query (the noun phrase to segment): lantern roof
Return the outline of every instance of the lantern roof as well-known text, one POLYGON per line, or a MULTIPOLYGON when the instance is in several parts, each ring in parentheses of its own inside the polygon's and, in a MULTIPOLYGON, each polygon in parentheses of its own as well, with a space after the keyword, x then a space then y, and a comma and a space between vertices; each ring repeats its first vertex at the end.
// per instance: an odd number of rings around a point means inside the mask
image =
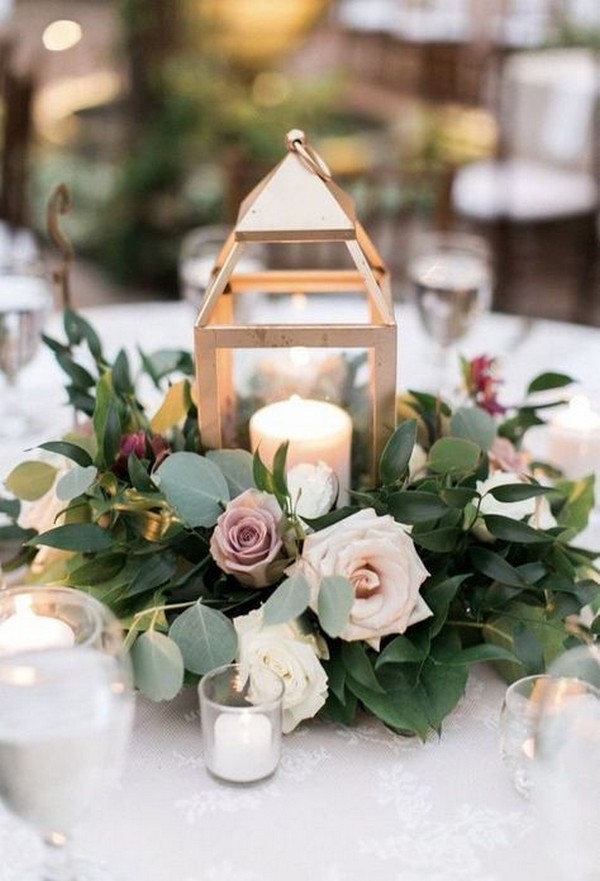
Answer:
MULTIPOLYGON (((356 221, 354 201, 329 178, 308 164, 301 153, 291 150, 281 162, 260 182, 241 204, 235 231, 237 240, 298 241, 341 241, 356 238, 356 221)), ((327 169, 323 162, 322 170, 327 169)))
MULTIPOLYGON (((254 189, 241 204, 237 222, 217 258, 197 319, 197 327, 207 326, 211 321, 221 295, 232 279, 232 274, 247 245, 252 242, 342 242, 346 246, 357 271, 353 277, 336 270, 316 275, 304 271, 300 280, 294 272, 278 274, 279 281, 287 279, 289 292, 290 274, 295 276, 294 290, 339 290, 339 283, 357 282, 367 291, 380 319, 386 324, 394 325, 394 317, 388 273, 375 247, 356 218, 353 200, 333 182, 327 165, 308 143, 302 130, 293 129, 286 135, 288 154, 254 189), (332 288, 324 288, 319 284, 326 276, 329 284, 338 283, 332 288)), ((283 292, 284 288, 270 287, 271 291, 283 292)), ((257 275, 266 276, 272 274, 266 271, 257 275)))

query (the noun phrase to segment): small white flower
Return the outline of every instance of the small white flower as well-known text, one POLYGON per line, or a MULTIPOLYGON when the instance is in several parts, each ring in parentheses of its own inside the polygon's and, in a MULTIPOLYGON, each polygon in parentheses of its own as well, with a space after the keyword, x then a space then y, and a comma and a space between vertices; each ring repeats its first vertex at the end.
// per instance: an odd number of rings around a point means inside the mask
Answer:
POLYGON ((294 466, 288 471, 286 476, 288 489, 292 500, 292 508, 299 517, 310 519, 324 515, 331 510, 338 493, 338 481, 334 471, 325 463, 319 460, 318 464, 301 463, 294 466))

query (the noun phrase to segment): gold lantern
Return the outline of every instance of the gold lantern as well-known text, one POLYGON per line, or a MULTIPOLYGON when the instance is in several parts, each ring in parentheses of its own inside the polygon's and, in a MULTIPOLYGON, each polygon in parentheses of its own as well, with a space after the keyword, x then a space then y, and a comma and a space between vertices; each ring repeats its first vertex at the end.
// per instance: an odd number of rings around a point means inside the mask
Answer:
POLYGON ((195 344, 199 423, 204 447, 218 449, 235 444, 236 398, 233 371, 233 353, 249 349, 364 349, 367 353, 370 450, 367 470, 374 479, 377 462, 387 439, 395 427, 396 368, 397 335, 388 273, 377 251, 355 216, 353 201, 331 179, 329 169, 298 129, 287 133, 287 155, 242 202, 236 223, 216 260, 195 327, 195 344), (234 302, 238 297, 260 293, 266 300, 305 295, 308 317, 311 310, 311 295, 360 294, 366 308, 367 322, 317 323, 234 323, 234 302), (254 242, 276 248, 302 243, 308 248, 334 242, 347 249, 346 262, 353 268, 287 269, 242 272, 241 256, 254 242))

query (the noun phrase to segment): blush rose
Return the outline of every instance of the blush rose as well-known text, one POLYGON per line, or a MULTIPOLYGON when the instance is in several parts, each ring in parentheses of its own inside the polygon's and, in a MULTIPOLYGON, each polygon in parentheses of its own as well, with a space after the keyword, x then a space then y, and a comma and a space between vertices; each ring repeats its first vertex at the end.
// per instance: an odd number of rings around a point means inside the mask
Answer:
POLYGON ((285 561, 282 554, 283 544, 280 532, 283 516, 280 506, 272 495, 253 489, 248 489, 228 503, 225 512, 219 516, 210 541, 211 554, 217 565, 226 573, 235 576, 238 581, 247 586, 259 588, 275 583, 281 575, 285 561))
POLYGON ((378 651, 382 636, 404 633, 408 627, 433 614, 419 593, 420 587, 429 574, 418 555, 412 540, 400 524, 388 515, 380 516, 372 509, 365 509, 306 538, 301 556, 292 568, 306 577, 311 590, 310 606, 317 611, 320 582, 324 576, 339 575, 346 577, 353 585, 355 597, 347 625, 340 637, 347 641, 364 640, 378 651))

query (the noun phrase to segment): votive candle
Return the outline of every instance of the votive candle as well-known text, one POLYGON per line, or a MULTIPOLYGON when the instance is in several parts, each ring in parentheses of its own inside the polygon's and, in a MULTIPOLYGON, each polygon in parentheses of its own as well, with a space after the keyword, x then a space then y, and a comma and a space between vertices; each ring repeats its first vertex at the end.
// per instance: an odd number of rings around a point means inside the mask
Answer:
POLYGON ((250 436, 252 451, 258 450, 263 461, 268 467, 272 467, 274 455, 281 444, 289 440, 289 445, 286 463, 288 468, 301 463, 316 464, 323 462, 331 468, 338 478, 341 501, 346 500, 350 482, 352 423, 350 416, 340 407, 329 402, 293 397, 270 404, 257 411, 250 419, 250 436))

